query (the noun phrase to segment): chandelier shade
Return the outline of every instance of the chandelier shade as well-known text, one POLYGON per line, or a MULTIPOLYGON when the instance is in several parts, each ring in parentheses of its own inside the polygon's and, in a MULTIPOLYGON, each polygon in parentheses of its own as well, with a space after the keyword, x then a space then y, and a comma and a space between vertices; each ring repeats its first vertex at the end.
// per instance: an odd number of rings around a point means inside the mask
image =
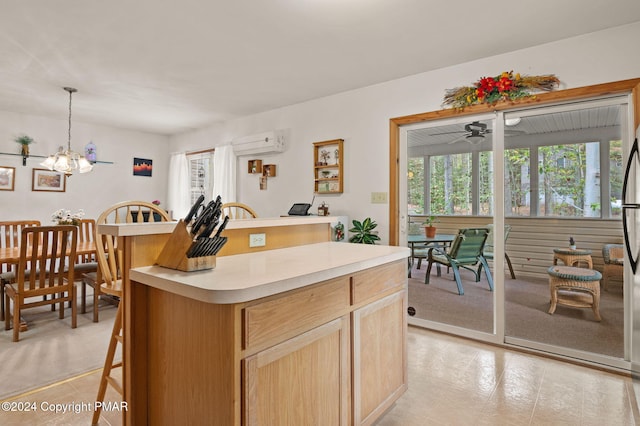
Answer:
POLYGON ((71 150, 71 118, 72 94, 78 90, 70 87, 64 87, 64 90, 69 93, 69 108, 68 131, 68 141, 66 150, 61 145, 58 151, 45 159, 40 165, 50 170, 55 171, 53 170, 70 175, 74 173, 74 172, 85 173, 92 171, 93 166, 83 155, 71 150))

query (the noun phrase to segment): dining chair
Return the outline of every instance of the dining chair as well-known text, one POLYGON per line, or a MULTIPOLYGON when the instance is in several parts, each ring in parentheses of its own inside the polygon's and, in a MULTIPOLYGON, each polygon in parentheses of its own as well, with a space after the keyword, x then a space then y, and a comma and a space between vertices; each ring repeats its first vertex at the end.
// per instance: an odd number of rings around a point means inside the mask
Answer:
MULTIPOLYGON (((82 274, 81 295, 81 313, 86 313, 86 304, 87 286, 93 287, 93 322, 99 322, 99 301, 101 294, 107 294, 114 297, 119 297, 121 292, 119 285, 119 264, 114 258, 112 264, 108 263, 106 258, 109 254, 106 245, 110 243, 113 247, 117 247, 114 237, 97 233, 97 225, 109 223, 130 223, 147 221, 154 222, 158 218, 162 221, 170 221, 168 213, 154 204, 143 201, 125 201, 114 205, 103 211, 93 225, 93 239, 96 245, 96 257, 97 267, 82 274), (113 266, 106 279, 107 269, 113 266)), ((82 271, 82 266, 75 266, 82 271)))
MULTIPOLYGON (((82 274, 97 271, 98 264, 94 253, 84 253, 82 254, 78 253, 75 264, 75 272, 76 276, 82 278, 82 274)), ((95 243, 95 228, 96 224, 94 219, 81 219, 78 228, 78 245, 93 242, 95 243)), ((81 249, 78 246, 78 251, 81 249)))
POLYGON ((221 207, 224 215, 229 216, 230 219, 240 219, 257 218, 258 216, 256 212, 252 208, 245 204, 236 202, 231 202, 229 203, 224 203, 221 207))
POLYGON ((64 302, 71 301, 71 327, 75 329, 77 324, 76 311, 76 288, 74 282, 74 261, 76 255, 77 237, 77 227, 72 225, 42 226, 27 227, 21 231, 20 256, 16 271, 16 278, 14 283, 5 284, 5 300, 7 311, 5 318, 5 330, 9 330, 13 322, 13 342, 19 342, 20 316, 22 310, 39 306, 59 304, 59 318, 64 319, 64 302), (11 302, 13 302, 13 315, 10 315, 11 311, 11 302))
MULTIPOLYGON (((84 274, 83 285, 91 285, 94 291, 93 306, 94 322, 98 322, 98 303, 100 294, 106 294, 121 300, 123 294, 121 274, 123 258, 115 236, 99 233, 96 227, 95 237, 96 247, 96 257, 99 265, 97 273, 84 274)), ((142 210, 146 209, 148 220, 154 222, 157 216, 161 221, 170 221, 168 213, 155 205, 144 201, 125 201, 112 206, 101 213, 96 221, 97 225, 108 223, 131 223, 137 221, 142 222, 142 210)), ((106 392, 107 385, 111 385, 119 394, 123 395, 122 385, 111 374, 112 369, 122 367, 122 362, 114 363, 115 355, 118 344, 122 344, 124 340, 122 329, 122 305, 120 301, 114 322, 96 400, 102 402, 106 392)), ((93 414, 92 424, 98 424, 102 406, 98 406, 93 414)))
MULTIPOLYGON (((21 239, 22 230, 27 227, 41 225, 40 221, 36 220, 24 220, 20 221, 4 221, 0 222, 0 249, 14 249, 18 250, 21 239)), ((6 263, 0 262, 0 320, 5 320, 5 308, 4 285, 15 281, 15 263, 6 263)))
MULTIPOLYGON (((438 247, 430 248, 427 257, 428 264, 425 279, 425 284, 429 284, 430 272, 433 265, 445 265, 453 270, 455 280, 457 285, 459 296, 464 294, 459 268, 463 268, 472 271, 475 276, 476 282, 480 282, 480 273, 483 266, 484 268, 490 291, 493 291, 493 280, 486 260, 483 255, 483 250, 489 231, 487 228, 466 228, 459 230, 448 251, 438 247), (479 265, 477 269, 471 267, 479 265)), ((441 274, 438 268, 438 276, 441 274)))

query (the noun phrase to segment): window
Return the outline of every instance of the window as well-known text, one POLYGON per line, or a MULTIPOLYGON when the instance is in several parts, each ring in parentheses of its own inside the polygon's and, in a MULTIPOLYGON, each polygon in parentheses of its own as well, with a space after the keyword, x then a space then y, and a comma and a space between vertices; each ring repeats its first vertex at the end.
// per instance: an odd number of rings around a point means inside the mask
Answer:
POLYGON ((408 211, 410 215, 417 215, 424 214, 425 191, 424 168, 424 157, 420 157, 416 158, 410 158, 409 160, 407 176, 408 182, 408 211))
POLYGON ((505 150, 505 215, 510 216, 529 216, 530 212, 530 149, 526 148, 520 149, 509 149, 505 150))
POLYGON ((539 204, 538 211, 538 216, 579 217, 600 217, 600 191, 599 142, 557 145, 540 147, 538 151, 539 176, 538 187, 539 204))
POLYGON ((430 167, 430 183, 429 187, 430 195, 430 213, 440 215, 469 215, 472 211, 472 160, 470 153, 456 154, 429 157, 430 167))
POLYGON ((191 205, 195 204, 196 201, 200 195, 204 195, 208 197, 212 190, 213 180, 212 182, 213 170, 213 154, 212 150, 207 152, 186 155, 189 163, 190 183, 190 191, 191 205))
MULTIPOLYGON (((506 216, 568 217, 579 218, 621 218, 623 164, 621 136, 626 108, 618 98, 575 105, 564 105, 504 114, 506 119, 518 117, 510 126, 504 125, 504 210, 506 216)), ((464 215, 489 216, 494 215, 494 156, 491 150, 491 134, 496 129, 492 120, 483 120, 482 134, 483 140, 470 142, 467 127, 461 119, 452 122, 443 121, 442 125, 411 129, 406 133, 409 158, 408 170, 409 214, 464 215)))
POLYGON ((622 140, 615 140, 610 142, 609 147, 609 165, 610 169, 609 178, 609 190, 611 206, 611 217, 621 218, 622 210, 622 195, 623 173, 623 165, 622 140))

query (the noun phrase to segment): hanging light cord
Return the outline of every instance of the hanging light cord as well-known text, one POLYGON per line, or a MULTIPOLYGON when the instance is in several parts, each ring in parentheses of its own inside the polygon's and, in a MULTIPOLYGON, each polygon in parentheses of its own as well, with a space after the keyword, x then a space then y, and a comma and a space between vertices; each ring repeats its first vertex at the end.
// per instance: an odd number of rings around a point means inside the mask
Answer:
POLYGON ((69 108, 68 129, 68 151, 71 151, 70 140, 71 142, 71 130, 72 108, 72 94, 77 91, 77 89, 69 87, 64 87, 64 91, 65 90, 69 92, 69 108))

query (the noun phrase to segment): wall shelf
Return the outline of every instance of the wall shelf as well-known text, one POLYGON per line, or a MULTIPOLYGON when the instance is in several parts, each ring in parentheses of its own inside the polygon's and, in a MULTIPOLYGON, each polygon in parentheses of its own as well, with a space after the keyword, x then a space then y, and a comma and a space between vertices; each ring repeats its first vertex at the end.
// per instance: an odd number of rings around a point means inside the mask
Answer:
POLYGON ((313 143, 314 147, 314 192, 317 194, 338 194, 343 192, 343 139, 335 139, 326 141, 313 143))
POLYGON ((250 174, 262 174, 262 160, 255 159, 253 160, 248 160, 247 168, 247 172, 250 174))
MULTIPOLYGON (((18 156, 23 158, 23 166, 26 166, 26 160, 29 158, 41 158, 45 159, 49 156, 46 156, 30 154, 26 156, 20 153, 8 153, 0 152, 0 155, 14 156, 18 156)), ((114 164, 114 162, 106 161, 93 161, 95 162, 91 162, 91 164, 114 164)))

